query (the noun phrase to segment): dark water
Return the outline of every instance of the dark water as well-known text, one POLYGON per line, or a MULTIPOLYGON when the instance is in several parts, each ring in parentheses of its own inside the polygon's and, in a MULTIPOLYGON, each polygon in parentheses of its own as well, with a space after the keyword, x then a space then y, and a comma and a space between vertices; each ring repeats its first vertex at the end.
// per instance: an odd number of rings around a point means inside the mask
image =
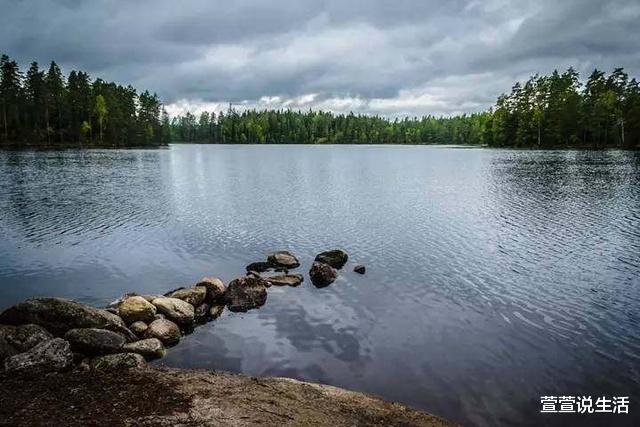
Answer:
POLYGON ((58 295, 101 306, 127 291, 160 292, 191 283, 205 275, 218 275, 226 281, 244 273, 244 265, 275 249, 289 249, 299 256, 305 274, 315 253, 335 246, 347 250, 352 260, 332 286, 318 290, 307 281, 298 288, 271 288, 265 307, 245 314, 226 314, 184 339, 161 363, 172 366, 213 368, 257 375, 289 376, 371 392, 468 424, 482 425, 599 422, 599 417, 539 416, 541 395, 631 396, 631 415, 605 418, 607 424, 636 421, 640 384, 640 153, 617 151, 522 151, 416 147, 334 146, 175 146, 160 151, 88 151, 0 153, 0 309, 33 295, 58 295), (367 274, 361 277, 351 271, 354 263, 367 264, 367 274))

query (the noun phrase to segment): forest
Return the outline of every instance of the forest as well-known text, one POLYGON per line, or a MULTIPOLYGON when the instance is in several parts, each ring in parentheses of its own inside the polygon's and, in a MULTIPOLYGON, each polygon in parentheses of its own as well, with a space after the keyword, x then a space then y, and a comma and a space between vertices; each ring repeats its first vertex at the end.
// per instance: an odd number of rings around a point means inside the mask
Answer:
POLYGON ((99 79, 92 80, 86 72, 72 70, 66 78, 56 63, 52 62, 46 71, 41 70, 37 62, 32 62, 25 75, 19 68, 18 63, 3 54, 0 58, 0 147, 18 148, 31 147, 44 147, 51 148, 104 146, 109 147, 157 146, 170 142, 169 120, 157 95, 146 91, 139 93, 131 86, 126 87, 99 79))
POLYGON ((4 54, 0 60, 0 147, 135 146, 156 146, 174 142, 186 142, 236 144, 300 143, 305 144, 454 144, 528 148, 640 148, 640 86, 637 80, 628 76, 621 67, 608 74, 595 69, 583 84, 577 72, 571 68, 562 73, 555 71, 550 75, 535 75, 524 83, 516 83, 510 93, 499 96, 494 107, 487 111, 448 117, 430 116, 396 119, 360 114, 337 114, 322 111, 274 110, 237 110, 233 108, 220 112, 203 112, 197 116, 191 113, 169 118, 157 95, 146 91, 139 93, 132 87, 96 79, 81 71, 71 71, 67 78, 53 61, 46 72, 34 61, 24 75, 16 62, 4 54))

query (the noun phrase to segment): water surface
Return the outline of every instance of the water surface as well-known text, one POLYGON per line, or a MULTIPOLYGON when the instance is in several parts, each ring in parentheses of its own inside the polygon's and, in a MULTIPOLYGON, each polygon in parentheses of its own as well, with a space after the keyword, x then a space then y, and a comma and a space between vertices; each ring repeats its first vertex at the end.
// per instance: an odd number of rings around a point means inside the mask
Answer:
MULTIPOLYGON (((318 290, 307 280, 298 288, 270 288, 266 306, 245 314, 226 313, 218 320, 196 330, 158 363, 171 366, 212 368, 256 375, 288 376, 371 392, 468 424, 482 425, 578 422, 588 418, 539 417, 541 395, 629 395, 633 404, 640 396, 640 153, 617 151, 523 151, 414 146, 221 146, 175 145, 163 150, 101 150, 50 152, 1 152, 0 162, 0 309, 33 295, 57 295, 101 306, 127 291, 160 292, 191 283, 205 275, 218 275, 226 281, 243 274, 246 263, 262 260, 268 251, 287 248, 300 257, 305 275, 316 252, 336 247, 345 249, 352 257, 335 284, 318 290), (355 262, 368 266, 364 277, 351 272, 355 262)), ((612 420, 631 422, 632 416, 612 420)))

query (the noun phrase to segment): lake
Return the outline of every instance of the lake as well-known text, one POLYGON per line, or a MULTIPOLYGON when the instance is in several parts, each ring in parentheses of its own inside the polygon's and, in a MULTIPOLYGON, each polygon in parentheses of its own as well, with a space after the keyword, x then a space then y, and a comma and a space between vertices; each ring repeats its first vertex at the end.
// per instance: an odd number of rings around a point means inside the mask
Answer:
POLYGON ((306 280, 299 288, 269 288, 266 306, 243 314, 226 313, 188 336, 157 365, 210 368, 261 376, 286 376, 371 392, 463 423, 475 425, 562 423, 567 415, 540 415, 540 395, 631 396, 631 416, 614 420, 632 421, 640 388, 640 153, 620 151, 523 151, 424 146, 234 146, 174 145, 160 150, 101 150, 46 152, 0 152, 0 309, 35 295, 68 297, 101 307, 127 291, 162 293, 212 274, 228 281, 243 274, 246 263, 263 260, 269 251, 287 249, 299 257, 306 280), (316 253, 333 248, 345 249, 351 258, 333 285, 317 290, 306 274, 316 253), (360 262, 368 267, 363 277, 351 271, 360 262))

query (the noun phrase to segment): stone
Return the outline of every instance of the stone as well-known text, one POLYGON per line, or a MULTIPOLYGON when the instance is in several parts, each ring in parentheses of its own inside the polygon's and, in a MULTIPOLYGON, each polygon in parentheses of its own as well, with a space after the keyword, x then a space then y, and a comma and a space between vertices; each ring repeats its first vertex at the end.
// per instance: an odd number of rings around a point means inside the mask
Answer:
POLYGON ((29 324, 36 324, 43 327, 55 336, 63 336, 69 329, 80 328, 98 328, 110 330, 124 335, 127 339, 136 340, 135 336, 126 326, 120 317, 105 310, 91 307, 64 298, 32 298, 11 307, 0 314, 0 323, 12 325, 29 324))
POLYGON ((296 268, 300 265, 298 259, 288 251, 278 251, 268 255, 267 261, 270 266, 274 268, 296 268))
POLYGON ((332 267, 328 264, 321 262, 316 261, 312 265, 309 274, 311 280, 314 285, 319 288, 325 287, 329 285, 334 282, 337 277, 337 271, 332 267))
POLYGON ((366 268, 364 265, 358 265, 354 267, 354 272, 361 274, 365 274, 366 268))
POLYGON ((195 307, 196 307, 203 303, 207 295, 207 288, 203 286, 195 286, 191 288, 183 288, 175 291, 168 295, 168 297, 179 299, 188 303, 195 307))
POLYGON ((181 333, 179 327, 172 321, 165 319, 158 319, 153 321, 145 332, 145 337, 150 338, 157 338, 166 346, 171 346, 176 344, 180 341, 181 333))
POLYGON ((166 316, 160 313, 157 313, 155 316, 154 320, 162 319, 166 319, 166 316))
POLYGON ((230 311, 235 312, 245 312, 251 309, 259 307, 265 304, 267 297, 266 291, 268 284, 264 279, 253 277, 240 277, 230 282, 225 295, 226 304, 230 311))
POLYGON ((206 321, 209 316, 210 306, 210 305, 206 303, 202 303, 202 304, 195 308, 195 321, 201 323, 207 322, 206 321))
POLYGON ((253 271, 259 273, 268 271, 272 268, 269 262, 253 262, 246 266, 246 271, 249 272, 253 271))
POLYGON ((210 303, 223 300, 226 289, 224 283, 221 279, 214 277, 203 277, 199 282, 194 285, 197 287, 202 286, 206 288, 206 301, 210 303))
MULTIPOLYGON (((147 323, 141 321, 137 321, 137 322, 132 323, 129 328, 135 334, 139 337, 143 336, 148 327, 147 323)), ((155 315, 154 317, 153 321, 154 319, 155 321, 155 315)))
POLYGON ((71 367, 73 362, 73 354, 69 343, 63 339, 59 338, 55 338, 50 340, 39 343, 27 352, 21 353, 5 359, 4 366, 7 373, 23 372, 33 374, 37 374, 65 370, 71 367))
POLYGON ((140 354, 148 360, 160 358, 164 356, 166 352, 165 347, 159 339, 155 338, 148 338, 136 342, 130 343, 125 344, 122 349, 123 351, 128 352, 140 354))
POLYGON ((248 271, 246 274, 246 276, 252 276, 250 277, 260 278, 262 277, 259 272, 253 271, 248 271))
POLYGON ((105 329, 89 328, 82 328, 69 330, 64 337, 70 344, 73 351, 87 355, 93 356, 117 353, 122 348, 126 341, 122 335, 105 329))
POLYGON ((329 265, 334 268, 340 269, 347 263, 348 259, 348 254, 342 250, 336 249, 323 252, 317 255, 315 259, 316 262, 322 262, 329 265))
POLYGON ((5 339, 16 349, 20 352, 24 352, 29 350, 39 343, 52 339, 54 336, 41 326, 34 324, 26 324, 13 327, 12 331, 5 335, 5 339))
POLYGON ((130 369, 143 368, 147 366, 147 363, 145 359, 142 355, 135 353, 117 353, 94 358, 91 362, 91 369, 96 370, 111 370, 130 369))
POLYGON ((4 337, 0 336, 0 362, 2 362, 7 358, 8 358, 17 354, 19 354, 19 351, 8 342, 4 337))
POLYGON ((265 276, 265 280, 271 285, 276 286, 292 286, 294 287, 300 285, 304 280, 303 274, 294 273, 296 274, 288 274, 266 277, 265 276))
POLYGON ((161 314, 165 314, 166 318, 182 326, 187 326, 193 323, 195 314, 194 311, 194 307, 190 304, 180 299, 168 297, 161 297, 153 300, 153 303, 161 314))
POLYGON ((141 296, 132 296, 123 300, 118 307, 118 312, 123 321, 128 325, 138 321, 149 322, 153 320, 156 313, 156 307, 141 296))
POLYGON ((216 319, 221 316, 224 310, 225 306, 223 305, 215 305, 210 308, 209 315, 212 320, 216 319))

